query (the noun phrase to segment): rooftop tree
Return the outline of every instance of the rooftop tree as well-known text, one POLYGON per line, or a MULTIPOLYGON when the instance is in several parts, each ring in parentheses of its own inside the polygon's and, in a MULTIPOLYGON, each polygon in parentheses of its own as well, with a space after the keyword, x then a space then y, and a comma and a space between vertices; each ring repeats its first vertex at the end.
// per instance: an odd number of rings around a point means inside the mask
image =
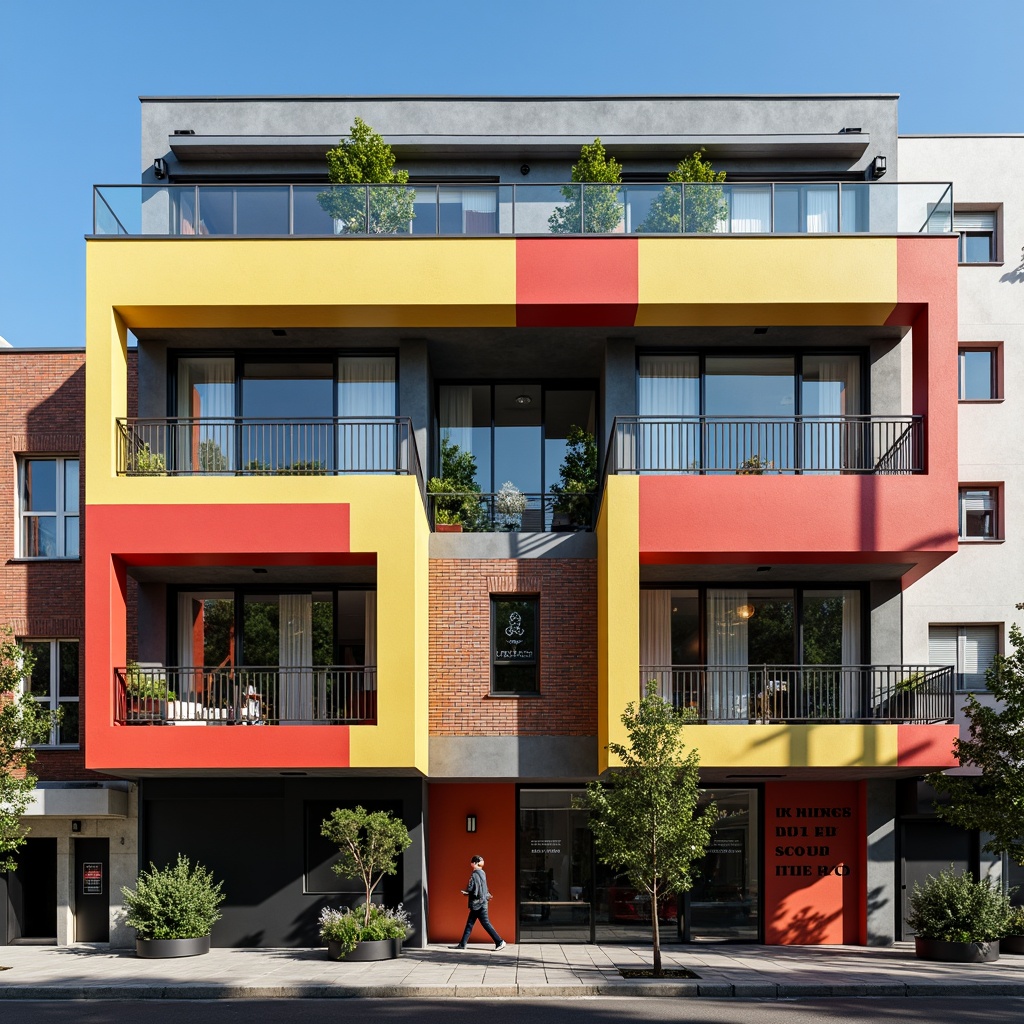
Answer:
POLYGON ((580 184, 578 188, 568 185, 561 187, 562 194, 568 204, 555 208, 548 221, 551 233, 609 233, 615 231, 622 222, 623 210, 619 199, 620 189, 611 187, 621 182, 621 167, 615 159, 607 155, 599 137, 592 143, 581 146, 580 156, 571 169, 571 181, 580 184))
POLYGON ((728 201, 719 185, 726 180, 726 171, 716 172, 710 162, 704 161, 702 149, 683 159, 668 176, 668 182, 684 185, 682 200, 679 189, 668 188, 652 202, 648 215, 637 230, 648 233, 680 233, 681 206, 685 206, 685 233, 713 233, 716 229, 716 225, 728 216, 728 201))

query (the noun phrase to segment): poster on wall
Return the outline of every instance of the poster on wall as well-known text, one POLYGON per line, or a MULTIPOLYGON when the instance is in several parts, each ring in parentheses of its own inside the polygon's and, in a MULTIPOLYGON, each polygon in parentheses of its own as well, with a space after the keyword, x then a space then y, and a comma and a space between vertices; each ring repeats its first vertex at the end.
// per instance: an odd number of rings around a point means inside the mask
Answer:
POLYGON ((82 895, 103 895, 103 864, 100 862, 87 862, 83 864, 82 885, 82 895))

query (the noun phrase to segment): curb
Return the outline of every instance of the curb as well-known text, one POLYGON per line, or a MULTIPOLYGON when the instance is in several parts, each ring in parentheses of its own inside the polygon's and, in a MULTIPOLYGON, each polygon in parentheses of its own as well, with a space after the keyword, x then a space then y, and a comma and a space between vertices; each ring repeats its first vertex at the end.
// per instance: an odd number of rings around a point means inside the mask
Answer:
POLYGON ((932 997, 1024 997, 1024 982, 893 983, 795 984, 652 981, 648 983, 609 983, 562 985, 370 985, 310 984, 267 986, 250 986, 207 984, 137 985, 0 985, 0 1000, 62 1001, 69 1000, 205 1000, 350 999, 472 999, 616 997, 641 998, 721 998, 776 1000, 801 998, 932 997))

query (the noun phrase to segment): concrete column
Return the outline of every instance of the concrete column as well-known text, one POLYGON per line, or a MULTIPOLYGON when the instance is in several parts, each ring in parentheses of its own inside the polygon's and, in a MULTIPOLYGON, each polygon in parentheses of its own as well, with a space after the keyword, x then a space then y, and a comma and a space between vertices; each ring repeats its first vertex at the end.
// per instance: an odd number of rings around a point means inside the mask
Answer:
POLYGON ((871 649, 867 661, 872 664, 903 664, 902 625, 902 592, 899 580, 871 581, 869 593, 871 649))
POLYGON ((599 467, 603 465, 613 421, 615 416, 637 415, 637 398, 635 341, 631 338, 611 338, 606 341, 602 381, 602 394, 603 398, 602 413, 603 418, 602 435, 597 438, 599 449, 599 467))
POLYGON ((418 452, 425 479, 430 474, 428 438, 431 421, 431 382, 427 344, 425 339, 401 339, 399 351, 399 384, 398 407, 400 415, 411 419, 418 452))
POLYGON ((896 856, 896 783, 892 780, 867 781, 866 822, 867 846, 865 859, 866 869, 867 931, 866 939, 869 946, 889 946, 894 942, 900 901, 897 887, 896 856))
POLYGON ((74 941, 74 859, 73 845, 70 837, 66 835, 58 835, 57 843, 57 946, 66 946, 74 941))

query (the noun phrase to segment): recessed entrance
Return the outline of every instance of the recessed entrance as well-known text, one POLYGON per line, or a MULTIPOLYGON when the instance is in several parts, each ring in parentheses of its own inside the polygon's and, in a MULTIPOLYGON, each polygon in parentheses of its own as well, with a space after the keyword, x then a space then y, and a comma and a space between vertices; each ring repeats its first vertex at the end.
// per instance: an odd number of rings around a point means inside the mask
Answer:
POLYGON ((13 944, 57 944, 57 838, 29 838, 17 855, 17 868, 8 874, 8 930, 7 941, 13 944))

